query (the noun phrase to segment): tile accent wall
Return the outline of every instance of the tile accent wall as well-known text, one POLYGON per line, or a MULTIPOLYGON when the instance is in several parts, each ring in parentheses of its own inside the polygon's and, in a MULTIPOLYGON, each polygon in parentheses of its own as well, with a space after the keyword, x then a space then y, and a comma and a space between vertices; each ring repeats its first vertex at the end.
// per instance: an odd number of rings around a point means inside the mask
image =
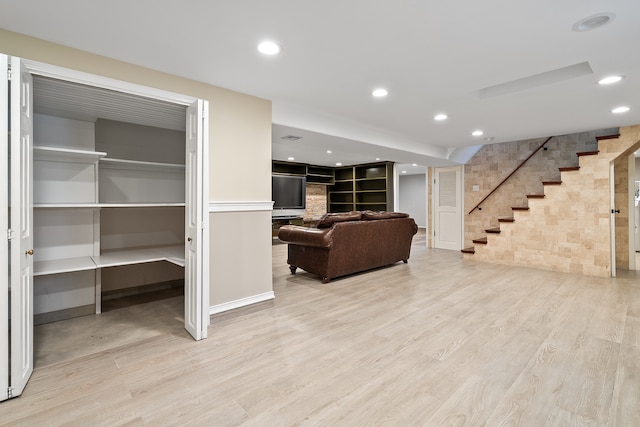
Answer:
MULTIPOLYGON (((501 234, 487 234, 488 245, 475 245, 476 253, 472 255, 464 255, 466 259, 532 267, 580 274, 606 277, 611 275, 609 165, 617 158, 627 159, 640 145, 640 125, 621 128, 619 139, 603 140, 598 145, 599 155, 580 157, 580 171, 562 172, 562 185, 544 186, 545 199, 532 199, 528 201, 530 211, 513 211, 514 223, 500 223, 501 234)), ((560 176, 552 177, 543 176, 540 180, 559 180, 560 176)), ((619 176, 625 176, 622 165, 619 176)), ((586 147, 576 151, 588 151, 586 147)))
POLYGON ((543 190, 542 181, 560 180, 559 167, 578 166, 576 152, 597 150, 596 136, 617 134, 618 128, 553 137, 546 145, 547 149, 539 151, 499 189, 484 202, 480 210, 476 210, 471 214, 467 213, 492 190, 538 147, 547 139, 540 138, 504 143, 488 144, 482 147, 465 166, 464 173, 465 215, 464 247, 472 246, 472 240, 485 236, 485 229, 498 227, 498 218, 512 216, 512 207, 527 206, 526 194, 541 194, 543 190), (473 191, 473 186, 479 186, 479 191, 473 191))

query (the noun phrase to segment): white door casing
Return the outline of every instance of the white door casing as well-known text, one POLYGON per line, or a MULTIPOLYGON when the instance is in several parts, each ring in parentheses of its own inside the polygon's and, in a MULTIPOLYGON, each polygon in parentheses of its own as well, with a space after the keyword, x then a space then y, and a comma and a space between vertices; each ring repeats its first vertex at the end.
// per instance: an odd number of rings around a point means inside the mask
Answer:
MULTIPOLYGON (((209 247, 208 224, 208 206, 203 203, 208 198, 208 102, 191 96, 163 90, 115 79, 30 60, 22 60, 33 74, 67 81, 165 101, 191 107, 200 104, 199 111, 204 117, 197 127, 198 155, 197 164, 201 166, 195 177, 197 182, 194 187, 198 193, 195 197, 203 205, 192 208, 198 210, 198 217, 202 218, 198 254, 196 258, 208 260, 209 247)), ((189 271, 188 258, 185 258, 185 289, 188 276, 196 278, 195 286, 191 295, 199 297, 197 301, 191 301, 191 307, 198 306, 195 312, 201 328, 199 333, 193 336, 197 339, 206 338, 206 326, 201 326, 209 324, 208 310, 209 306, 209 273, 208 262, 199 262, 197 274, 189 271)), ((187 192, 185 214, 190 210, 187 192)), ((185 309, 185 329, 189 330, 187 317, 185 309)), ((185 291, 185 307, 189 298, 185 291)), ((187 114, 187 127, 190 120, 187 114)), ((185 183, 189 178, 185 176, 185 183)), ((188 228, 185 222, 185 229, 188 228)))
POLYGON ((435 168, 434 198, 433 202, 434 214, 434 247, 442 249, 457 250, 462 249, 462 200, 461 167, 435 168))
MULTIPOLYGON (((8 56, 0 54, 0 78, 2 82, 0 86, 0 135, 0 146, 5 148, 0 156, 0 182, 4 183, 0 187, 0 229, 9 230, 8 211, 8 199, 9 195, 8 186, 9 179, 8 158, 5 151, 9 145, 8 121, 9 115, 8 92, 9 88, 8 73, 8 56)), ((0 244, 0 401, 8 399, 9 375, 9 321, 8 317, 9 309, 9 253, 7 243, 0 244)))
POLYGON ((610 260, 611 266, 610 268, 611 272, 611 277, 616 277, 617 272, 616 261, 616 241, 615 200, 615 171, 614 164, 613 160, 610 164, 609 172, 610 194, 610 252, 611 256, 610 260))
POLYGON ((0 125, 4 146, 11 148, 0 156, 0 173, 9 178, 10 185, 0 190, 0 209, 7 213, 7 201, 13 208, 8 217, 3 215, 0 222, 7 230, 11 229, 10 249, 0 249, 0 256, 6 260, 0 268, 0 302, 6 309, 0 321, 1 332, 0 357, 2 364, 0 371, 0 400, 21 395, 33 370, 33 219, 32 138, 33 120, 32 73, 178 103, 196 112, 191 137, 195 147, 190 176, 194 180, 186 185, 195 191, 187 193, 191 200, 186 200, 186 214, 194 219, 193 237, 194 245, 186 250, 193 249, 185 260, 185 287, 188 276, 194 278, 188 289, 193 298, 189 303, 189 312, 185 306, 185 327, 197 339, 206 338, 209 321, 209 268, 204 259, 208 259, 209 238, 208 233, 208 217, 205 202, 208 198, 208 102, 191 97, 42 63, 11 58, 0 54, 1 77, 8 81, 7 64, 12 63, 12 81, 0 88, 0 98, 3 104, 0 125), (10 331, 9 322, 8 310, 11 314, 10 331), (194 273, 190 273, 190 266, 194 267, 194 273), (9 128, 20 131, 9 132, 9 128))
POLYGON ((11 373, 10 388, 12 397, 20 395, 33 371, 33 227, 32 132, 33 127, 32 88, 32 76, 21 63, 19 58, 11 57, 10 107, 10 122, 11 206, 10 221, 11 237, 10 241, 11 263, 10 283, 11 341, 11 373))
POLYGON ((195 340, 207 338, 207 327, 209 323, 208 305, 209 297, 209 284, 202 281, 208 276, 203 256, 203 249, 207 241, 205 236, 208 232, 207 220, 209 216, 205 214, 204 186, 205 165, 206 159, 203 152, 207 139, 208 121, 206 111, 207 105, 206 101, 199 100, 187 108, 186 117, 186 162, 185 193, 186 203, 185 214, 186 234, 185 257, 185 327, 195 340))

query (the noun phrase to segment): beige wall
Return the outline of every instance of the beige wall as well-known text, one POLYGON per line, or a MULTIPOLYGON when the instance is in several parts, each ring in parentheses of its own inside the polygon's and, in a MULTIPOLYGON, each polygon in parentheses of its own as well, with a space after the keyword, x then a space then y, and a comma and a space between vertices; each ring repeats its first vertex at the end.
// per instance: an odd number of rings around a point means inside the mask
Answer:
MULTIPOLYGON (((0 29, 0 52, 46 63, 208 100, 210 111, 209 142, 209 165, 210 185, 209 200, 213 202, 236 201, 269 202, 271 198, 270 176, 271 172, 271 102, 266 100, 97 55, 0 29)), ((225 298, 239 299, 272 291, 271 269, 255 268, 255 266, 271 262, 270 220, 264 224, 264 233, 248 233, 246 227, 247 223, 256 224, 265 222, 263 217, 270 215, 263 212, 243 212, 236 215, 225 213, 211 213, 211 255, 210 260, 211 282, 211 302, 218 304, 225 298), (230 266, 243 273, 232 278, 228 273, 230 266), (218 235, 213 231, 221 231, 220 222, 225 225, 227 231, 218 235), (234 247, 234 251, 220 249, 234 247), (247 219, 255 215, 256 221, 247 219)))

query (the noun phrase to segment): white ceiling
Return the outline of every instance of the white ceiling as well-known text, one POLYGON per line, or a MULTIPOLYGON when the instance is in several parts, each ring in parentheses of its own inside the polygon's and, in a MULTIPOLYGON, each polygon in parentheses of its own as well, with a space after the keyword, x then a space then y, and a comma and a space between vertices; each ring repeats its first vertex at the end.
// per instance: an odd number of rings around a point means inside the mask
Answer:
POLYGON ((274 129, 273 158, 322 164, 366 162, 378 157, 402 163, 447 165, 454 149, 486 143, 483 137, 493 137, 494 143, 640 123, 640 1, 634 0, 498 0, 445 2, 428 0, 350 1, 263 0, 215 1, 191 0, 113 0, 106 2, 80 2, 76 0, 0 0, 0 27, 58 43, 272 100, 274 129), (571 30, 578 20, 603 12, 614 13, 616 18, 606 26, 580 34, 571 30), (255 48, 265 38, 280 43, 283 51, 276 57, 264 57, 255 48), (622 74, 626 78, 612 87, 597 86, 596 80, 608 74, 622 74), (374 99, 369 92, 379 86, 389 89, 389 97, 374 99), (614 116, 608 110, 619 105, 631 106, 631 112, 614 116), (450 116, 446 122, 434 122, 433 116, 442 111, 450 116), (283 135, 304 136, 301 140, 284 144, 283 135), (486 133, 480 139, 469 135, 477 127, 486 133))

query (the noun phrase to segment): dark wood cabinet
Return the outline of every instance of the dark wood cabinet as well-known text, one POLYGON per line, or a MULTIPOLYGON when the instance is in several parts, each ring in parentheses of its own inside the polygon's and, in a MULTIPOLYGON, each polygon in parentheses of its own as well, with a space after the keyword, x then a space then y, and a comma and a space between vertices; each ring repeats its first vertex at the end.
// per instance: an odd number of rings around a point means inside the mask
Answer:
POLYGON ((393 211, 393 162, 387 162, 375 163, 338 168, 334 169, 335 181, 328 189, 328 206, 330 212, 344 212, 355 210, 393 211))
POLYGON ((299 163, 274 161, 272 163, 272 172, 273 174, 305 176, 307 183, 316 184, 323 184, 330 185, 334 183, 334 168, 330 167, 316 166, 299 163))

